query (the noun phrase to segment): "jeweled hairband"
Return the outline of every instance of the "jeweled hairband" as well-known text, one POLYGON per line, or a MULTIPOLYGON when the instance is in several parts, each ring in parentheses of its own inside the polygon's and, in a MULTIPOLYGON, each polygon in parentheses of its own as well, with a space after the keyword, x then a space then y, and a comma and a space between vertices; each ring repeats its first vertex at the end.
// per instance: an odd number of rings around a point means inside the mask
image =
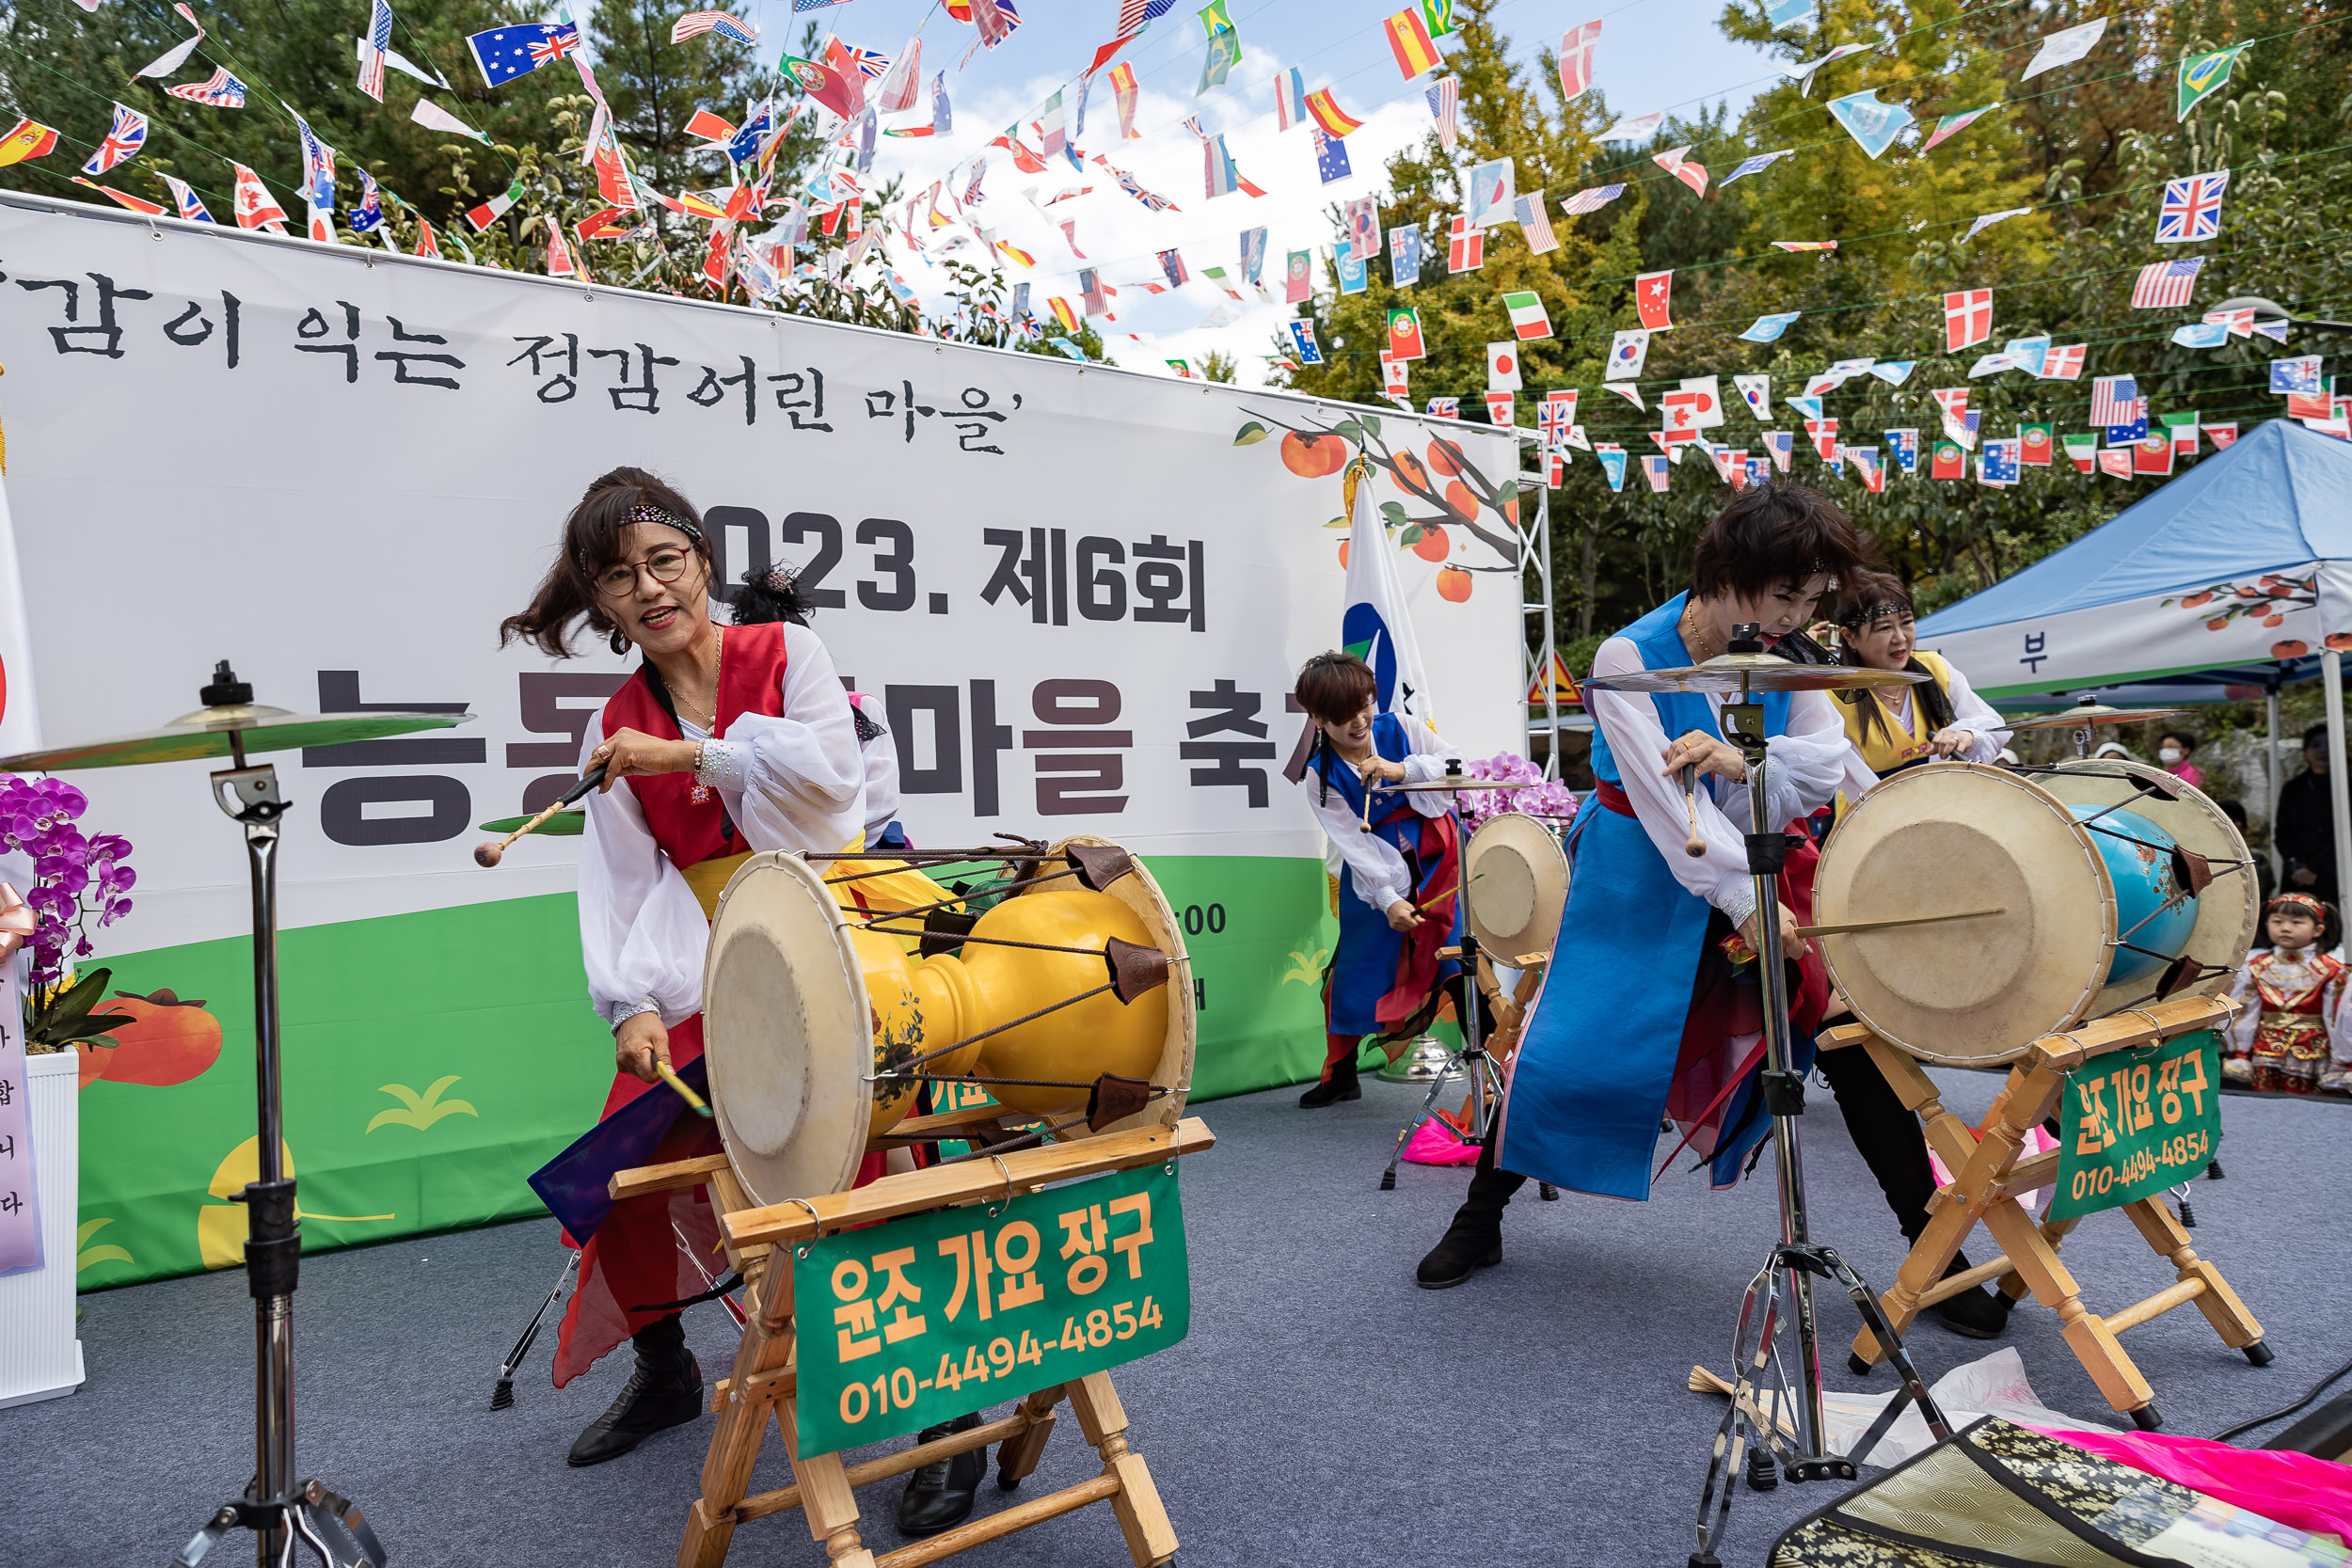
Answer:
POLYGON ((2325 902, 2310 895, 2290 892, 2277 895, 2272 898, 2269 908, 2275 910, 2281 905, 2297 905, 2308 909, 2324 923, 2329 910, 2325 902))
MULTIPOLYGON (((676 530, 697 544, 704 543, 705 536, 701 529, 691 523, 677 517, 651 502, 641 502, 630 510, 622 521, 622 527, 643 524, 665 526, 676 530)), ((579 568, 584 575, 590 569, 586 552, 582 551, 576 558, 579 568)))
POLYGON ((1844 628, 1854 629, 1882 618, 1912 612, 1912 607, 1907 603, 1897 601, 1886 601, 1849 610, 1840 616, 1838 624, 1844 628))

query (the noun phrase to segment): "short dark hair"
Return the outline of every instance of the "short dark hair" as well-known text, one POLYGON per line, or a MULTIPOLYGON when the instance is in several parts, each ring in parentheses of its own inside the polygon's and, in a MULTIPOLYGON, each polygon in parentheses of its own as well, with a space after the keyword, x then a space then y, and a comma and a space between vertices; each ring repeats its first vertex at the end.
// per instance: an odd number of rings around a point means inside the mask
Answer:
POLYGON ((1875 546, 1827 496, 1805 486, 1769 481, 1741 490, 1705 529, 1694 550, 1692 588, 1697 597, 1714 597, 1728 594, 1751 599, 1762 596, 1779 583, 1797 581, 1817 574, 1828 574, 1835 583, 1865 565, 1875 555, 1875 546))
POLYGON ((2179 741, 2185 753, 2193 752, 2199 744, 2198 737, 2186 730, 2169 729, 2162 732, 2159 736, 2159 744, 2166 740, 2174 740, 2179 741))
POLYGON ((2302 749, 2309 750, 2315 745, 2325 745, 2328 735, 2328 725, 2323 722, 2312 726, 2305 731, 2301 742, 2302 749))
POLYGON ((1295 681, 1295 695, 1310 716, 1327 724, 1344 724, 1357 718, 1365 704, 1376 694, 1377 683, 1373 670, 1362 658, 1351 653, 1332 651, 1312 656, 1302 668, 1295 681))

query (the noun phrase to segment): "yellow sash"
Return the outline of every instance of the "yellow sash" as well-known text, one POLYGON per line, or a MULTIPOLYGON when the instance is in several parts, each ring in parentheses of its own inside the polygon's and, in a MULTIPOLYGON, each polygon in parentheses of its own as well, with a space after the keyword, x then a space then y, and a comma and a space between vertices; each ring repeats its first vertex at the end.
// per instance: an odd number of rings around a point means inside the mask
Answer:
POLYGON ((747 851, 736 855, 707 860, 681 868, 681 874, 705 911, 707 920, 715 919, 716 907, 720 897, 735 872, 752 857, 752 852, 747 851))

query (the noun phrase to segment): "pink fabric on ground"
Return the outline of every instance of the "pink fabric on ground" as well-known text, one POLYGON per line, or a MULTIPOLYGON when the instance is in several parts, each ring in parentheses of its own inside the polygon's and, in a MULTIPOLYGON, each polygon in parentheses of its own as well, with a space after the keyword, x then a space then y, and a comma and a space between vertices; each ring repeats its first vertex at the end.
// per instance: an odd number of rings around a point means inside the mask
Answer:
POLYGON ((2242 1449, 2225 1443, 2156 1432, 2075 1431, 2035 1428, 2045 1435, 2311 1533, 2352 1540, 2352 1466, 2293 1451, 2242 1449))
POLYGON ((1406 1145, 1402 1157, 1407 1162, 1436 1165, 1454 1165, 1474 1164, 1479 1158, 1480 1148, 1464 1142, 1441 1120, 1434 1117, 1422 1123, 1406 1145))

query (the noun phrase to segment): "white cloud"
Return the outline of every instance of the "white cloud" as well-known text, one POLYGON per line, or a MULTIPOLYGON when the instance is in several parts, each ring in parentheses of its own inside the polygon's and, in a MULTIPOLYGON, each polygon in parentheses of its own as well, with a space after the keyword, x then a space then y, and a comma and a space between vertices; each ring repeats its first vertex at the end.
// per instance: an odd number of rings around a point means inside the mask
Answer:
MULTIPOLYGON (((1196 98, 1143 89, 1136 112, 1137 141, 1117 141, 1118 110, 1105 75, 1096 79, 1080 144, 1089 159, 1084 177, 1057 157, 1043 174, 1023 174, 1001 149, 992 152, 977 220, 1039 259, 1033 271, 1005 262, 1008 282, 1030 281, 1033 311, 1044 319, 1048 296, 1064 294, 1077 307, 1076 271, 1088 264, 1120 291, 1113 304, 1117 324, 1097 323, 1116 360, 1130 369, 1163 369, 1167 358, 1186 358, 1197 367, 1214 349, 1236 356, 1242 386, 1263 385, 1270 340, 1295 310, 1279 302, 1284 253, 1295 249, 1328 250, 1335 230, 1325 211, 1332 202, 1385 189, 1387 160, 1429 134, 1431 118, 1418 90, 1371 111, 1345 141, 1354 175, 1327 188, 1318 182, 1309 129, 1276 130, 1271 85, 1279 61, 1267 52, 1248 49, 1226 86, 1196 98), (1198 325, 1227 298, 1200 274, 1216 264, 1237 276, 1240 232, 1261 225, 1269 229, 1264 277, 1277 304, 1246 299, 1232 325, 1206 329, 1198 325), (1241 175, 1269 193, 1260 199, 1239 193, 1206 200, 1200 143, 1181 122, 1194 114, 1212 135, 1222 133, 1241 175), (1099 151, 1182 211, 1153 214, 1127 196, 1090 158, 1099 151), (1153 296, 1129 285, 1160 278, 1155 252, 1179 248, 1194 279, 1182 290, 1153 296), (1040 214, 1020 194, 1034 184, 1042 201, 1066 185, 1089 183, 1093 192, 1040 214), (1074 216, 1085 263, 1073 260, 1057 224, 1074 216), (1157 335, 1141 344, 1120 335, 1130 331, 1157 335)), ((1010 91, 979 92, 954 103, 955 131, 948 138, 884 139, 878 149, 872 185, 903 172, 910 197, 977 155, 1019 115, 1030 146, 1026 117, 1056 89, 1055 80, 1038 77, 1010 91)), ((928 306, 946 292, 947 277, 893 243, 892 259, 928 306)))

